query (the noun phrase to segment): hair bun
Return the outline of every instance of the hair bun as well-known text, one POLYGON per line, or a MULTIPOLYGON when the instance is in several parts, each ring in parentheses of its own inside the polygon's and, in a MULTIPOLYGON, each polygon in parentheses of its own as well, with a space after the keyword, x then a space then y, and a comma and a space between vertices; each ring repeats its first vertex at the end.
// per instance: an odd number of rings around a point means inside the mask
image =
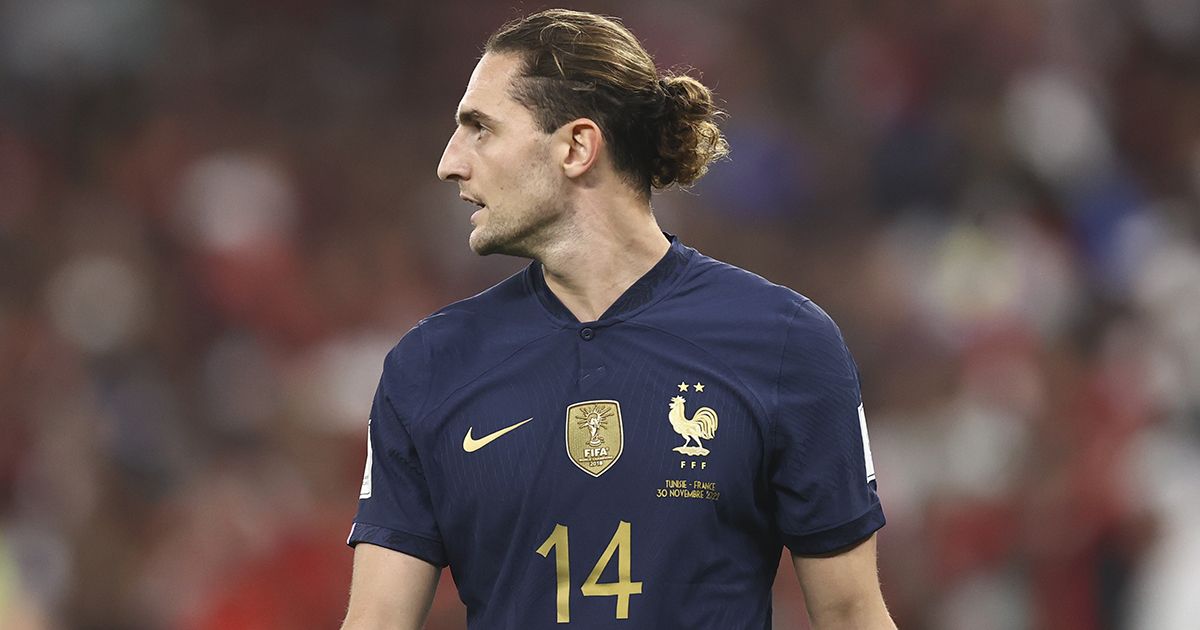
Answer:
POLYGON ((676 80, 678 77, 673 76, 671 77, 662 77, 657 80, 659 89, 668 100, 679 95, 680 82, 676 80))
POLYGON ((614 168, 634 189, 648 197, 653 188, 666 188, 673 184, 690 185, 706 172, 709 163, 728 154, 728 147, 716 124, 722 113, 714 106, 712 94, 697 80, 682 74, 660 73, 652 58, 633 34, 616 19, 566 9, 551 9, 509 22, 491 35, 484 47, 486 53, 515 53, 523 59, 511 95, 532 113, 542 133, 551 133, 579 117, 595 120, 605 136, 614 168))
POLYGON ((686 186, 692 184, 706 172, 709 164, 728 155, 729 148, 716 122, 723 114, 715 105, 710 90, 698 81, 686 75, 668 75, 658 79, 658 85, 663 97, 663 106, 657 128, 656 154, 651 165, 651 185, 660 189, 675 184, 686 186))

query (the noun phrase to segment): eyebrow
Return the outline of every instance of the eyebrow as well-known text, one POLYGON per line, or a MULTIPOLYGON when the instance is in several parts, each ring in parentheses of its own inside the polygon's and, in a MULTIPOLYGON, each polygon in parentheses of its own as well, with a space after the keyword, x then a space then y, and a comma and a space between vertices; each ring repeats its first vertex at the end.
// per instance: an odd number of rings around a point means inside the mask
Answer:
POLYGON ((455 123, 461 125, 467 125, 477 123, 489 126, 495 126, 495 119, 476 109, 468 109, 466 110, 458 111, 455 116, 455 123))

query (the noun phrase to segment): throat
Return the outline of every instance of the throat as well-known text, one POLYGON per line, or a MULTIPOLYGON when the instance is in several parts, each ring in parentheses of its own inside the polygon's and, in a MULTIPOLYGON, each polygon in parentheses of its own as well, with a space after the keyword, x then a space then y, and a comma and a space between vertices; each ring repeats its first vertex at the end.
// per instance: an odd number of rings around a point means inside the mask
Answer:
POLYGON ((547 286, 569 312, 581 323, 599 320, 602 316, 617 300, 628 287, 614 287, 608 290, 589 292, 573 290, 567 286, 555 283, 547 273, 545 277, 547 286))
POLYGON ((541 269, 546 286, 566 309, 581 323, 599 320, 636 284, 643 278, 663 259, 670 247, 667 239, 662 239, 661 246, 636 256, 631 253, 623 257, 611 258, 593 256, 572 260, 570 264, 553 267, 543 262, 541 269))

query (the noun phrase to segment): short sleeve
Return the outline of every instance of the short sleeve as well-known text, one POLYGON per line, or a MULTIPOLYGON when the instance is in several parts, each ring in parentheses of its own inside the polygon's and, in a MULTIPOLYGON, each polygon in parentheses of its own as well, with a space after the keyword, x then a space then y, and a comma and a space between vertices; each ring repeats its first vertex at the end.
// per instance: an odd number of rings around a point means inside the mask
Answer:
POLYGON ((422 462, 407 423, 418 414, 424 396, 427 359, 419 326, 410 331, 387 356, 368 422, 367 459, 359 499, 359 506, 347 543, 352 547, 363 541, 419 558, 439 567, 447 563, 422 462))
POLYGON ((885 520, 876 490, 856 367, 838 328, 824 311, 806 299, 797 304, 788 328, 781 360, 769 450, 769 480, 775 508, 775 523, 786 546, 797 555, 817 555, 833 552, 863 540, 884 525, 885 520))

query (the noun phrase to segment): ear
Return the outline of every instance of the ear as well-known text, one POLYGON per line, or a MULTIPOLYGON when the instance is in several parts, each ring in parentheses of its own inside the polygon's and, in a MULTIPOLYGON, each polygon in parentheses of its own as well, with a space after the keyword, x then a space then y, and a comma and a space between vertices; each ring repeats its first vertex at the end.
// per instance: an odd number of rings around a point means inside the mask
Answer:
POLYGON ((593 120, 586 118, 580 118, 565 124, 559 131, 564 134, 562 139, 566 146, 566 151, 561 165, 567 177, 573 179, 580 177, 589 171, 598 160, 605 141, 599 126, 593 120))

